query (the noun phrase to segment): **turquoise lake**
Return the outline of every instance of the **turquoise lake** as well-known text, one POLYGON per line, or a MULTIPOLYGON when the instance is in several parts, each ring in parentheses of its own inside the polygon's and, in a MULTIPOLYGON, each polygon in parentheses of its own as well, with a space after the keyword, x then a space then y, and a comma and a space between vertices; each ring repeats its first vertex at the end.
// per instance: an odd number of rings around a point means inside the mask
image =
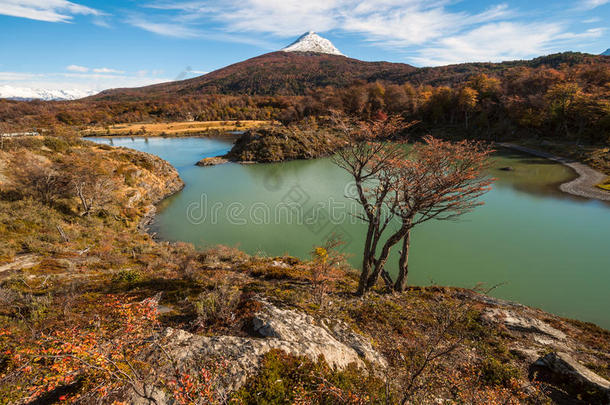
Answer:
MULTIPOLYGON (((566 195, 558 190, 558 185, 575 177, 571 169, 547 160, 502 149, 494 157, 494 168, 489 175, 497 178, 492 191, 483 197, 484 205, 455 221, 429 222, 415 229, 412 236, 409 282, 418 285, 434 284, 473 287, 479 283, 488 286, 500 284, 491 294, 564 316, 592 322, 610 329, 610 204, 566 195), (511 166, 514 171, 502 171, 497 168, 511 166)), ((314 245, 321 245, 331 233, 341 234, 346 244, 344 250, 350 257, 350 261, 357 269, 364 240, 364 225, 348 215, 355 207, 344 195, 349 191, 349 177, 328 159, 267 164, 243 165, 231 163, 212 167, 198 167, 193 164, 202 158, 223 154, 231 148, 232 139, 115 137, 111 138, 87 138, 96 142, 131 148, 159 156, 177 168, 186 185, 182 191, 162 202, 151 229, 163 240, 190 242, 200 247, 220 244, 236 246, 247 252, 277 256, 285 254, 306 258, 314 245)), ((388 264, 390 272, 395 271, 397 256, 392 256, 388 264)))

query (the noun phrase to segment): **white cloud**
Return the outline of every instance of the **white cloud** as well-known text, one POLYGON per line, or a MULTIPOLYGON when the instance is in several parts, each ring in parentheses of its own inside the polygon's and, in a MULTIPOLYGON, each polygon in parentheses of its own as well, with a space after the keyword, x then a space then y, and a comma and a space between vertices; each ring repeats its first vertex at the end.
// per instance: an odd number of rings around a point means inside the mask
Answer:
POLYGON ((403 47, 421 44, 462 30, 473 25, 496 20, 509 15, 508 7, 504 5, 497 6, 478 14, 471 15, 464 13, 448 13, 443 7, 435 7, 429 8, 420 4, 415 4, 410 7, 393 10, 384 9, 370 14, 358 14, 346 15, 342 28, 347 31, 364 33, 369 40, 387 46, 403 47))
POLYGON ((64 0, 0 0, 0 14, 10 16, 50 22, 70 22, 74 15, 89 15, 98 16, 104 14, 97 10, 83 5, 64 0))
POLYGON ((70 65, 66 67, 66 70, 74 72, 88 72, 90 68, 86 67, 77 65, 70 65))
POLYGON ((0 81, 13 81, 30 80, 44 76, 41 74, 28 73, 18 72, 0 72, 0 81))
POLYGON ((606 4, 610 3, 610 0, 580 0, 578 3, 579 7, 581 7, 587 9, 593 9, 606 4))
POLYGON ((183 26, 192 26, 198 22, 212 20, 221 23, 227 32, 261 32, 283 37, 294 36, 310 30, 322 32, 333 30, 340 30, 367 34, 375 38, 390 39, 404 44, 421 43, 431 38, 457 31, 466 26, 494 20, 503 17, 507 17, 510 13, 506 5, 500 4, 478 14, 470 14, 462 12, 449 12, 446 8, 447 0, 366 0, 362 1, 346 0, 272 0, 227 0, 221 3, 208 1, 196 1, 177 3, 158 3, 149 7, 180 13, 172 19, 183 26))
POLYGON ((524 23, 501 22, 484 25, 462 34, 440 39, 432 46, 419 50, 412 59, 417 63, 423 65, 441 65, 465 62, 496 62, 526 58, 538 56, 552 52, 557 46, 571 41, 597 37, 601 36, 602 30, 598 29, 592 29, 579 34, 564 32, 562 25, 555 23, 524 23))
POLYGON ((77 65, 70 65, 65 68, 70 72, 83 73, 89 72, 91 71, 95 73, 104 74, 120 74, 125 73, 124 71, 111 68, 104 67, 98 68, 91 68, 83 66, 77 65))
POLYGON ((200 33, 196 30, 177 23, 160 23, 148 21, 138 17, 134 17, 128 20, 131 25, 156 34, 166 36, 180 38, 192 38, 197 37, 200 33))
MULTIPOLYGON (((251 33, 268 34, 274 37, 293 37, 306 31, 313 30, 321 32, 332 31, 360 35, 371 44, 413 55, 408 61, 425 65, 469 61, 496 61, 537 56, 545 52, 558 50, 558 46, 582 44, 582 39, 597 37, 602 33, 601 27, 577 33, 567 31, 568 22, 556 18, 545 21, 532 21, 523 16, 519 19, 520 13, 501 2, 476 12, 455 11, 456 0, 226 0, 219 2, 208 0, 194 0, 179 2, 158 2, 148 6, 164 14, 171 23, 188 30, 198 30, 197 36, 210 35, 209 28, 204 29, 202 24, 216 23, 232 39, 222 38, 219 34, 214 39, 247 42, 238 33, 247 34, 251 33)), ((610 2, 610 0, 580 0, 581 7, 596 7, 610 2)))
POLYGON ((100 73, 119 73, 117 74, 126 73, 123 71, 114 69, 103 67, 101 68, 95 68, 94 67, 93 72, 100 73))

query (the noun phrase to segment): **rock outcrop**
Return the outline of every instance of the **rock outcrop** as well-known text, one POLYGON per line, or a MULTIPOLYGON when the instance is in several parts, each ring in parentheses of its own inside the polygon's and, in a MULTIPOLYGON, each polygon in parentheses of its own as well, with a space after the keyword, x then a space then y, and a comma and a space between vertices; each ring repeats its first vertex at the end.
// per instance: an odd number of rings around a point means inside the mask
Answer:
POLYGON ((579 398, 585 401, 576 403, 597 403, 610 404, 610 382, 582 364, 590 364, 603 367, 604 359, 608 358, 606 353, 588 348, 567 333, 575 330, 569 324, 533 308, 487 297, 486 302, 489 306, 482 311, 481 318, 487 324, 495 324, 504 329, 511 335, 513 341, 509 351, 529 364, 530 376, 540 382, 561 388, 553 391, 554 401, 570 403, 579 398), (548 322, 550 322, 565 329, 560 330, 548 322))
MULTIPOLYGON (((337 323, 332 327, 327 326, 329 320, 319 323, 311 316, 300 312, 279 308, 265 301, 261 301, 262 309, 255 314, 252 321, 253 331, 261 337, 219 336, 204 336, 192 334, 183 330, 169 328, 164 331, 162 338, 167 343, 165 349, 176 365, 185 364, 191 359, 223 359, 228 365, 219 390, 223 395, 239 388, 245 383, 248 377, 256 373, 264 355, 275 348, 295 356, 304 356, 316 362, 322 355, 328 364, 341 370, 353 363, 367 372, 365 360, 376 370, 387 366, 386 360, 376 352, 366 338, 355 333, 345 324, 337 323)), ((164 354, 153 352, 152 357, 158 358, 161 365, 164 354)))
POLYGON ((506 309, 494 308, 487 308, 482 315, 483 320, 490 322, 499 322, 503 324, 509 329, 544 336, 559 341, 563 341, 567 338, 565 333, 535 318, 527 318, 519 315, 515 312, 506 309))
POLYGON ((198 166, 212 166, 222 164, 229 162, 229 160, 225 158, 221 157, 208 157, 202 159, 195 164, 198 166))
POLYGON ((605 396, 606 403, 610 403, 610 382, 596 374, 581 364, 566 352, 552 352, 538 359, 532 366, 546 369, 556 377, 570 382, 571 384, 579 386, 586 391, 599 393, 601 397, 605 396))

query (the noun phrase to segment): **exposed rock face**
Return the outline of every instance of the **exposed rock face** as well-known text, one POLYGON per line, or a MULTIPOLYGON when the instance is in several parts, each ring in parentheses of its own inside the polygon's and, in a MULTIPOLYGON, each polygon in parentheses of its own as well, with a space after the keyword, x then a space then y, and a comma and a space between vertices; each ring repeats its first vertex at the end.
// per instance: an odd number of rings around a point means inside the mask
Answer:
POLYGON ((329 320, 323 320, 324 324, 336 339, 355 350, 359 356, 375 366, 378 366, 382 369, 386 368, 388 365, 384 357, 374 350, 370 342, 363 336, 356 333, 346 324, 342 322, 333 322, 329 320))
POLYGON ((204 158, 197 162, 196 165, 199 166, 212 166, 227 163, 228 159, 221 157, 207 157, 209 158, 204 158))
POLYGON ((542 367, 547 369, 552 373, 563 379, 566 379, 581 386, 587 390, 594 390, 605 395, 608 402, 605 403, 610 403, 610 382, 601 377, 582 365, 568 354, 563 352, 552 352, 538 359, 534 364, 535 367, 542 367))
POLYGON ((603 367, 608 358, 607 353, 586 347, 578 340, 573 338, 574 329, 570 324, 535 309, 497 299, 487 297, 481 300, 491 306, 484 309, 481 315, 482 320, 489 324, 496 324, 505 329, 514 338, 509 351, 528 363, 532 374, 538 382, 547 383, 560 389, 554 392, 554 400, 560 403, 599 403, 610 404, 610 382, 587 368, 582 364, 591 364, 603 367))
POLYGON ((158 157, 145 153, 131 150, 128 152, 124 152, 124 158, 141 167, 145 168, 145 170, 136 170, 132 175, 134 180, 135 186, 124 192, 130 196, 126 204, 128 207, 143 205, 145 211, 138 226, 139 231, 145 232, 156 211, 155 204, 180 190, 184 187, 184 183, 180 177, 176 169, 166 161, 158 157))
POLYGON ((138 152, 138 158, 145 160, 152 174, 156 176, 158 181, 150 181, 148 185, 146 197, 150 199, 152 203, 157 203, 180 190, 184 187, 184 183, 180 177, 176 169, 168 162, 160 158, 142 152, 138 152))
MULTIPOLYGON (((168 342, 166 350, 178 365, 194 358, 221 358, 227 361, 228 367, 220 389, 223 394, 236 390, 246 382, 247 378, 256 372, 264 355, 275 348, 296 356, 305 356, 316 362, 321 355, 332 366, 342 369, 353 363, 365 370, 364 358, 375 367, 385 367, 387 363, 380 354, 376 352, 365 338, 356 334, 343 323, 331 329, 323 324, 318 324, 313 317, 296 311, 280 309, 265 301, 261 301, 263 307, 253 318, 253 329, 263 338, 228 336, 216 336, 210 337, 191 334, 185 331, 168 328, 164 332, 163 340, 168 342)), ((158 352, 152 356, 163 357, 158 352)))
POLYGON ((253 320, 253 326, 255 331, 263 336, 291 342, 301 342, 306 352, 310 352, 309 357, 315 360, 319 354, 323 355, 328 363, 342 369, 352 362, 364 367, 360 357, 377 366, 385 367, 386 363, 382 356, 375 352, 370 343, 362 336, 356 334, 346 325, 342 323, 336 323, 329 327, 330 320, 323 320, 320 325, 317 325, 314 318, 308 315, 288 310, 281 310, 270 304, 264 303, 264 310, 256 314, 253 320))
POLYGON ((515 313, 515 312, 508 310, 496 308, 489 308, 484 311, 482 316, 484 320, 492 322, 501 322, 508 328, 512 330, 543 335, 559 341, 563 341, 567 338, 565 333, 535 318, 526 318, 515 313))

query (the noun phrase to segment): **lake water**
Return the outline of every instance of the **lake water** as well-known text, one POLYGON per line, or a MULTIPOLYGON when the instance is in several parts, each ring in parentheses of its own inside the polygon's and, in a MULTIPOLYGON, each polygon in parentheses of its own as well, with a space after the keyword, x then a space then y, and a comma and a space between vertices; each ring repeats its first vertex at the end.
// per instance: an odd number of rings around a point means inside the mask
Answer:
MULTIPOLYGON (((492 295, 524 303, 559 315, 590 321, 610 329, 610 205, 567 195, 558 191, 557 186, 575 176, 570 169, 547 160, 509 151, 499 151, 494 158, 495 167, 490 174, 497 178, 492 190, 482 198, 485 204, 456 221, 432 221, 418 227, 413 231, 409 283, 421 285, 437 284, 472 287, 479 283, 489 286, 501 284, 492 295), (514 171, 502 171, 497 168, 511 165, 514 171)), ((329 159, 252 165, 228 164, 211 167, 198 167, 193 164, 202 158, 222 154, 230 149, 232 140, 201 138, 87 138, 97 142, 132 148, 160 156, 176 167, 186 184, 184 190, 162 202, 152 228, 162 239, 191 242, 200 247, 218 244, 236 246, 249 253, 262 253, 273 256, 286 254, 306 258, 314 245, 320 245, 332 233, 341 234, 346 243, 344 251, 351 255, 351 263, 358 268, 364 237, 364 225, 353 220, 349 213, 354 208, 344 193, 349 191, 349 177, 329 159)), ((390 257, 389 270, 395 272, 397 255, 390 257)))

